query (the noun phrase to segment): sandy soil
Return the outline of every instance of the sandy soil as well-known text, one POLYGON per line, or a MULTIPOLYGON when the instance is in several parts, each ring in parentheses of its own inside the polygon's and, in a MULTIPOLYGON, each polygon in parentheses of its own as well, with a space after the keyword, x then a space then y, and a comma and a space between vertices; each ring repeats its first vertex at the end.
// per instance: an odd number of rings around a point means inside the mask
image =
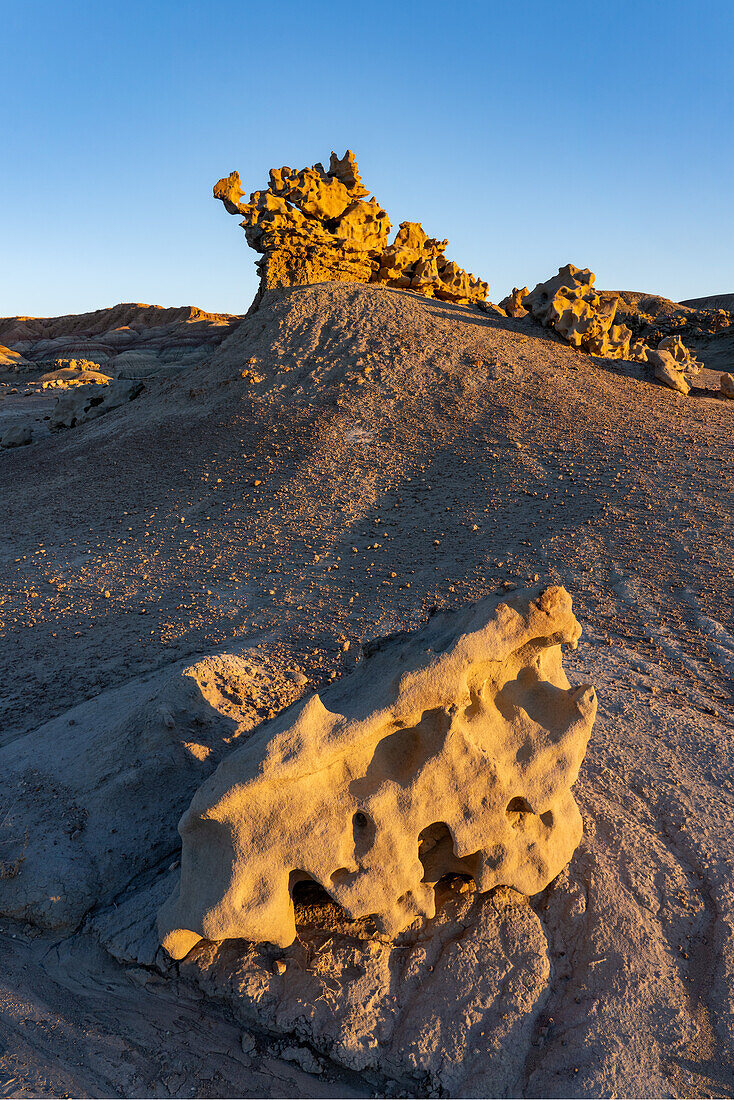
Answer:
MULTIPOLYGON (((302 674, 310 691, 347 669, 366 640, 423 622, 433 606, 450 607, 537 576, 566 584, 585 632, 579 650, 566 661, 572 680, 595 682, 601 707, 578 789, 588 835, 569 872, 586 899, 580 928, 538 903, 552 965, 536 1029, 514 1089, 524 1095, 734 1095, 732 858, 734 693, 733 404, 716 396, 717 374, 705 371, 689 399, 656 385, 641 365, 594 360, 536 326, 381 288, 330 284, 273 294, 202 365, 150 381, 139 400, 92 423, 2 454, 2 620, 1 744, 23 743, 42 723, 143 673, 232 646, 259 648, 282 674, 302 674), (653 939, 668 986, 634 970, 653 939)), ((1 1094, 160 1095, 361 1095, 385 1084, 307 1077, 287 1062, 257 1059, 258 1078, 238 1063, 236 1011, 201 998, 193 978, 117 964, 88 927, 56 942, 3 920, 1 1094)), ((17 809, 0 795, 0 859, 18 856, 17 809)), ((291 700, 264 688, 256 709, 265 718, 291 700)), ((0 416, 18 416, 8 398, 0 416)))

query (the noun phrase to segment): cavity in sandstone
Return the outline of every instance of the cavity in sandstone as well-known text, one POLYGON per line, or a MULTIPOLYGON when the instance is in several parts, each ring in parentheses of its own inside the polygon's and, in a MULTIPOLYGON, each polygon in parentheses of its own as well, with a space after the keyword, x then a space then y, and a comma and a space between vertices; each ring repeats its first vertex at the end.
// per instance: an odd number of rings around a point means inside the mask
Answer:
POLYGON ((312 695, 260 729, 225 760, 197 793, 179 825, 183 846, 179 889, 158 914, 162 943, 172 956, 180 959, 199 941, 238 937, 288 946, 296 935, 292 890, 298 880, 313 879, 353 918, 372 916, 379 931, 390 935, 435 912, 434 884, 448 872, 473 878, 482 892, 502 883, 530 895, 542 890, 569 861, 582 836, 581 818, 572 792, 597 710, 592 686, 571 688, 561 665, 561 644, 576 646, 580 631, 567 591, 553 587, 486 599, 458 613, 436 616, 423 630, 385 644, 353 673, 320 695, 312 695))
POLYGON ((328 172, 321 163, 298 171, 286 167, 271 170, 269 188, 251 193, 249 202, 242 202, 241 179, 235 171, 214 186, 214 196, 222 201, 228 213, 241 215, 248 244, 264 256, 257 264, 261 280, 260 291, 324 281, 371 282, 409 289, 427 296, 460 303, 478 302, 486 298, 487 284, 469 274, 444 256, 448 242, 429 238, 418 223, 403 222, 391 246, 387 244, 391 225, 387 214, 363 186, 353 152, 349 149, 341 160, 333 151, 328 172))

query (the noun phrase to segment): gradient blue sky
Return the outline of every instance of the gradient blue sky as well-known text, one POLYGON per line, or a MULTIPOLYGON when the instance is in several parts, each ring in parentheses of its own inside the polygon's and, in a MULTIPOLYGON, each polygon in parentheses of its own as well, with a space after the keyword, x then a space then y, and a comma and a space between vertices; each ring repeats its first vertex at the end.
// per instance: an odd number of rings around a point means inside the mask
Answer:
POLYGON ((215 311, 244 312, 256 289, 253 254, 236 222, 210 194, 216 179, 238 168, 247 191, 265 186, 270 166, 302 167, 352 147, 365 180, 393 221, 420 220, 430 235, 450 238, 449 256, 490 283, 489 297, 497 301, 515 285, 533 285, 567 262, 593 268, 600 287, 651 290, 675 299, 734 291, 734 3, 718 2, 449 3, 375 0, 363 5, 312 0, 226 4, 129 0, 125 3, 29 0, 3 6, 3 88, 0 94, 4 167, 0 177, 0 315, 81 312, 123 301, 196 305, 215 311))

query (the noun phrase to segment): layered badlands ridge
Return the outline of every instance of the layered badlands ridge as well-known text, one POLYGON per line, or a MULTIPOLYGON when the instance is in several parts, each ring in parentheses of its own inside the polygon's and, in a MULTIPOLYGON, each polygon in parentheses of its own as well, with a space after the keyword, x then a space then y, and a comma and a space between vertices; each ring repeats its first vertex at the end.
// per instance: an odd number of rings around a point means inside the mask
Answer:
POLYGON ((112 307, 81 314, 42 318, 17 316, 0 319, 0 368, 4 357, 7 367, 19 362, 30 364, 52 362, 57 359, 78 359, 119 369, 136 365, 162 365, 175 362, 191 362, 220 343, 240 320, 238 316, 208 313, 192 306, 168 308, 134 303, 123 303, 112 307))

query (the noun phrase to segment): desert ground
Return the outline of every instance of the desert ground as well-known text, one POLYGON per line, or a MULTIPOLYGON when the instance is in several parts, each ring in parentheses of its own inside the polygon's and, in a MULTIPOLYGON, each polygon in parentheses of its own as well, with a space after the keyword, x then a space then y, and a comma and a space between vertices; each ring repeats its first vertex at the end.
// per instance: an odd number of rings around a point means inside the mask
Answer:
MULTIPOLYGON (((237 317, 125 307, 113 316, 0 322, 0 342, 39 369, 1 374, 0 431, 32 424, 31 444, 1 449, 2 539, 0 726, 0 1096, 734 1096, 734 404, 719 391, 720 374, 734 368, 733 328, 685 338, 704 365, 687 397, 656 381, 647 363, 601 358, 573 347, 530 315, 516 318, 387 286, 330 281, 266 291, 251 312, 237 317), (391 938, 375 936, 368 918, 350 919, 313 883, 295 891, 297 938, 289 948, 237 939, 203 941, 178 962, 160 947, 155 915, 178 881, 181 840, 175 828, 195 792, 230 749, 311 693, 335 691, 387 636, 420 628, 436 614, 534 586, 564 585, 583 633, 562 658, 571 685, 594 684, 599 707, 575 790, 585 834, 566 869, 533 897, 502 886, 485 893, 458 876, 436 886, 437 913, 391 938), (54 410, 68 391, 39 383, 50 358, 95 359, 140 392, 103 415, 50 431, 54 410)), ((731 295, 687 306, 731 309, 731 295)), ((626 295, 630 315, 655 296, 626 295)), ((655 298, 661 317, 679 307, 655 298)))

